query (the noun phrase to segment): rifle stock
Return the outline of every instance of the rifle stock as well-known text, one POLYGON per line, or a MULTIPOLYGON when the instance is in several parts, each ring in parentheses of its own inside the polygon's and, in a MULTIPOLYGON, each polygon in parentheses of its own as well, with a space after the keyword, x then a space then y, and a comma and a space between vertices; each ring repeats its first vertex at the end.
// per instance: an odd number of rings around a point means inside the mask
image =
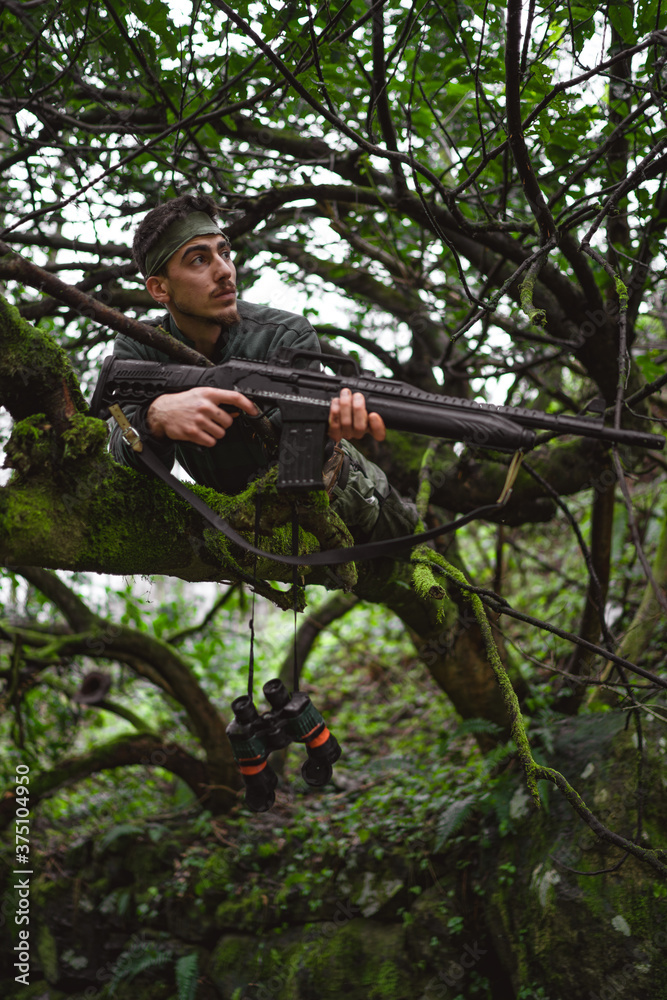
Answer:
POLYGON ((663 449, 663 436, 605 426, 601 418, 547 414, 542 411, 480 403, 426 392, 396 380, 376 378, 360 372, 355 362, 313 352, 282 349, 267 362, 237 359, 209 368, 106 357, 91 406, 92 415, 106 419, 110 403, 147 404, 161 394, 181 392, 201 385, 242 392, 260 407, 279 407, 282 416, 278 488, 299 491, 323 488, 321 466, 331 400, 344 388, 364 394, 368 412, 378 412, 388 428, 459 441, 471 446, 510 451, 529 451, 535 444, 537 430, 571 434, 638 447, 663 449), (296 361, 315 360, 340 369, 335 375, 295 365, 296 361))

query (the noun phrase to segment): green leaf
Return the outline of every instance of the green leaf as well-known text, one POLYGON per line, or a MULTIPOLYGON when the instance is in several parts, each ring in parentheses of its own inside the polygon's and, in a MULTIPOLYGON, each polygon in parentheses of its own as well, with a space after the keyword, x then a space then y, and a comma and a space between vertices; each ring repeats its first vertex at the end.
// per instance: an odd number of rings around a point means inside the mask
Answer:
POLYGON ((445 845, 446 841, 460 829, 477 804, 479 796, 476 792, 452 803, 438 820, 434 848, 435 853, 445 845))
POLYGON ((116 840, 123 836, 130 835, 137 837, 143 834, 143 828, 133 824, 125 823, 114 826, 106 832, 99 842, 99 851, 103 852, 116 840))
POLYGON ((651 382, 659 378, 664 375, 666 370, 664 361, 660 364, 656 363, 655 359, 659 357, 664 358, 665 352, 660 349, 653 349, 641 355, 637 355, 633 359, 646 381, 651 382))
POLYGON ((608 11, 609 18, 611 23, 618 33, 623 43, 629 45, 634 44, 636 39, 633 22, 633 14, 632 5, 624 0, 612 0, 609 4, 608 11))
POLYGON ((195 951, 189 954, 183 956, 175 963, 175 972, 178 995, 178 1000, 194 1000, 197 992, 199 970, 198 955, 195 951))

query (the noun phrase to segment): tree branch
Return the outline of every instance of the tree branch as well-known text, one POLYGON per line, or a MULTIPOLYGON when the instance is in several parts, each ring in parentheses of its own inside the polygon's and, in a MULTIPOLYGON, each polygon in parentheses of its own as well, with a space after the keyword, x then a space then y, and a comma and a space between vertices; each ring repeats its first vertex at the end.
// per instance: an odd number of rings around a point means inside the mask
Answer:
MULTIPOLYGON (((211 795, 210 787, 211 781, 206 765, 174 743, 166 743, 159 737, 147 734, 140 736, 123 736, 96 747, 86 754, 66 759, 53 769, 31 777, 30 792, 30 808, 35 808, 42 799, 69 785, 100 771, 138 765, 152 767, 157 766, 162 767, 182 778, 201 802, 207 802, 211 795)), ((9 788, 0 801, 0 829, 4 829, 16 816, 15 791, 9 788)), ((228 809, 236 800, 234 789, 240 782, 231 774, 232 786, 226 789, 216 788, 218 803, 224 803, 228 809)))
POLYGON ((78 314, 96 321, 164 353, 173 360, 196 365, 211 364, 202 355, 166 334, 127 317, 74 287, 63 282, 54 275, 20 257, 5 243, 0 240, 0 255, 9 255, 10 259, 1 261, 3 278, 10 277, 52 296, 70 307, 78 314))
MULTIPOLYGON (((385 60, 384 37, 384 0, 375 6, 372 19, 373 85, 373 98, 368 114, 375 106, 383 138, 388 149, 398 153, 397 139, 388 99, 385 60)), ((392 159, 390 164, 396 186, 396 190, 399 194, 405 192, 407 188, 400 162, 392 159)))
POLYGON ((527 201, 538 224, 541 236, 541 243, 545 244, 556 235, 556 225, 537 181, 525 141, 520 108, 520 72, 521 0, 508 0, 507 27, 507 41, 505 51, 506 85, 506 99, 508 140, 527 201))

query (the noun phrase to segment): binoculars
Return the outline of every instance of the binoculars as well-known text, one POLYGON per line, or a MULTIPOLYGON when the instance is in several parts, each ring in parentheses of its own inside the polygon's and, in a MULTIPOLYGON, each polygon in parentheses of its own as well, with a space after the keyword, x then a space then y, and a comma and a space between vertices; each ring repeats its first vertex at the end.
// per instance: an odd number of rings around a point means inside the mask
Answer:
POLYGON ((268 763, 269 753, 287 747, 292 741, 304 743, 308 755, 301 772, 304 779, 310 786, 324 786, 333 774, 333 765, 341 755, 340 745, 328 729, 324 720, 307 695, 302 692, 289 693, 279 678, 267 682, 262 689, 271 709, 260 715, 250 696, 245 695, 235 699, 231 706, 235 718, 226 729, 234 756, 245 785, 245 802, 253 812, 267 811, 274 804, 277 776, 268 763))

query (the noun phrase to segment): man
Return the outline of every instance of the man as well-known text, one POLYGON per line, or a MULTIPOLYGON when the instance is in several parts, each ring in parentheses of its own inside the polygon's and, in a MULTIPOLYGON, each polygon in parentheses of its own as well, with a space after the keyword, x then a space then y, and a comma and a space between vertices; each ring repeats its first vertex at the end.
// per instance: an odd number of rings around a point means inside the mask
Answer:
MULTIPOLYGON (((218 364, 233 357, 265 361, 282 346, 319 352, 319 341, 310 323, 302 316, 237 300, 236 277, 229 241, 220 228, 215 202, 209 197, 186 195, 161 205, 149 212, 140 224, 133 240, 133 255, 153 299, 169 311, 164 324, 172 335, 218 364)), ((257 435, 252 419, 258 412, 253 402, 239 392, 199 386, 181 393, 161 395, 145 407, 125 406, 124 411, 141 436, 146 436, 163 463, 170 469, 176 458, 195 481, 229 495, 242 491, 252 477, 266 468, 270 460, 264 441, 257 435)), ((333 466, 328 487, 333 508, 343 519, 357 542, 412 533, 417 512, 390 487, 383 472, 348 443, 369 433, 377 440, 385 438, 385 426, 377 413, 367 414, 364 396, 345 389, 330 405, 329 438, 339 446, 327 465, 333 466)), ((114 343, 114 354, 119 358, 171 362, 165 354, 120 334, 114 343)), ((139 461, 115 427, 112 433, 111 450, 118 460, 138 468, 139 461)), ((276 410, 268 416, 278 426, 281 416, 276 410)))

